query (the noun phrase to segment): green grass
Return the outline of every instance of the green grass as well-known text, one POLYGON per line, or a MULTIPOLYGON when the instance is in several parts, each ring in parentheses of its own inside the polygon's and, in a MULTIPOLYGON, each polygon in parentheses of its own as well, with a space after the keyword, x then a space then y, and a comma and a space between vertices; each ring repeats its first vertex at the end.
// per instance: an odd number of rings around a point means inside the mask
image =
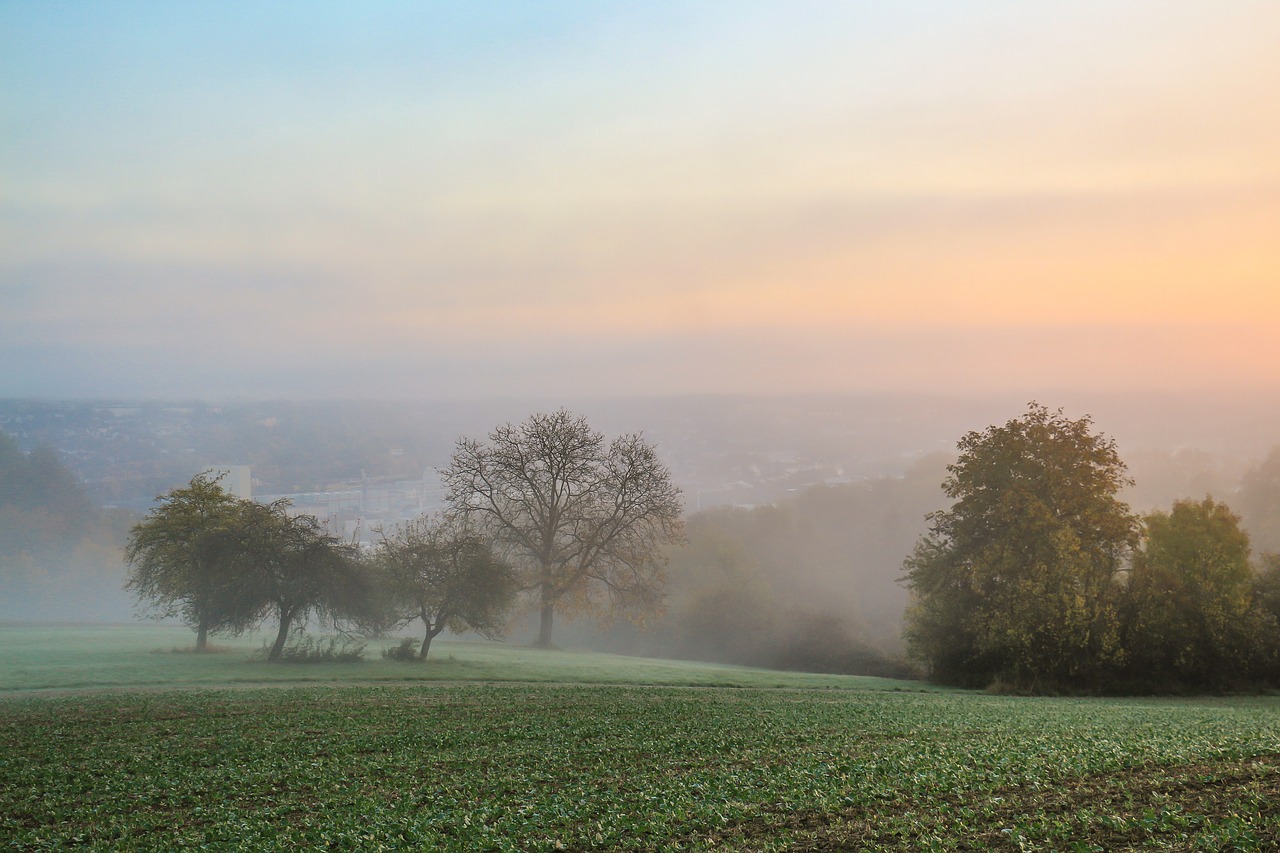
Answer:
MULTIPOLYGON (((181 689, 12 692, 0 698, 0 849, 174 849, 186 846, 249 850, 289 848, 479 850, 627 849, 1110 850, 1121 849, 1280 850, 1280 701, 1273 697, 1190 700, 1074 700, 868 689, 856 680, 821 677, 810 686, 662 687, 660 680, 722 669, 576 654, 458 644, 447 647, 459 666, 510 674, 522 667, 539 676, 583 674, 596 683, 357 683, 390 663, 352 664, 344 686, 200 687, 181 689), (612 661, 615 676, 651 677, 646 684, 598 684, 612 661)), ((270 667, 243 659, 253 643, 217 656, 152 651, 160 634, 103 629, 97 644, 167 662, 126 666, 118 674, 150 677, 214 660, 271 674, 311 667, 270 667)), ((58 662, 49 642, 28 646, 27 661, 58 662)), ((726 669, 732 678, 785 681, 790 675, 726 669)), ((5 643, 3 669, 24 655, 5 643)))
POLYGON ((254 685, 270 683, 410 683, 444 681, 518 681, 603 684, 928 690, 929 684, 877 678, 783 672, 683 661, 670 661, 573 651, 551 651, 498 643, 436 640, 428 662, 384 661, 380 650, 396 644, 396 639, 368 640, 365 660, 354 664, 269 664, 257 657, 268 635, 213 639, 216 653, 192 654, 194 635, 183 627, 149 624, 94 626, 0 626, 0 694, 17 691, 113 688, 254 685))

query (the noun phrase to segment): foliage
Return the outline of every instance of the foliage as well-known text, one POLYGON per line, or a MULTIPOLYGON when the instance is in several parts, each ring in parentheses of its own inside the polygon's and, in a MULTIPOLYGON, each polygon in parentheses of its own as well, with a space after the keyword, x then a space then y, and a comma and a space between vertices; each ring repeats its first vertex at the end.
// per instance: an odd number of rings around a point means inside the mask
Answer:
POLYGON ((291 516, 287 499, 267 505, 229 495, 219 486, 218 479, 206 473, 195 476, 187 488, 177 489, 158 499, 159 505, 131 531, 126 555, 132 567, 127 587, 162 616, 179 615, 197 631, 197 649, 205 649, 209 632, 242 633, 274 615, 279 630, 267 657, 280 661, 290 632, 313 617, 333 625, 343 619, 372 622, 373 581, 354 550, 326 532, 313 515, 291 516))
POLYGON ((72 525, 82 524, 91 518, 94 510, 81 484, 72 471, 62 464, 55 450, 48 446, 42 445, 27 453, 22 452, 12 437, 0 430, 0 506, 22 507, 29 510, 42 509, 72 525))
POLYGON ((441 475, 449 490, 449 505, 508 550, 511 560, 522 570, 524 587, 533 592, 540 611, 539 646, 550 646, 555 608, 571 612, 594 608, 604 597, 612 609, 637 619, 657 611, 661 602, 664 561, 660 546, 680 537, 681 494, 653 448, 637 434, 623 435, 606 445, 603 435, 591 428, 584 417, 560 410, 552 414, 534 414, 520 424, 496 427, 486 443, 462 438, 441 475))
POLYGON ((217 533, 219 552, 230 554, 232 589, 242 611, 251 615, 236 626, 238 630, 274 616, 278 633, 268 655, 268 660, 281 661, 289 633, 314 618, 324 624, 336 625, 346 620, 358 625, 376 623, 374 578, 356 548, 327 533, 314 515, 291 515, 287 499, 266 505, 248 501, 240 502, 232 524, 217 533))
POLYGON ((1261 609, 1280 620, 1280 553, 1267 553, 1260 556, 1258 570, 1254 578, 1254 599, 1261 609))
POLYGON ((1260 556, 1257 571, 1253 578, 1253 599, 1257 614, 1255 618, 1261 625, 1261 635, 1256 652, 1263 682, 1275 687, 1280 685, 1280 553, 1267 553, 1260 556))
POLYGON ((497 557, 489 543, 477 533, 466 529, 457 519, 445 517, 423 517, 398 526, 389 533, 384 532, 377 549, 377 560, 389 598, 390 624, 399 627, 417 618, 423 622, 425 634, 418 656, 425 659, 429 651, 431 640, 447 628, 455 634, 471 630, 489 639, 498 639, 502 632, 505 616, 518 591, 518 581, 513 569, 497 557))
MULTIPOLYGON (((324 640, 312 637, 305 637, 291 643, 286 644, 279 657, 279 661, 285 663, 355 663, 363 660, 365 646, 346 638, 331 637, 324 640)), ((264 648, 264 656, 269 656, 270 648, 264 648)))
POLYGON ((157 505, 130 532, 125 554, 130 567, 126 587, 158 617, 178 616, 197 633, 197 650, 206 649, 208 633, 241 629, 253 619, 258 602, 244 598, 236 575, 236 554, 226 546, 247 502, 223 491, 216 477, 207 472, 194 476, 187 487, 172 490, 156 499, 157 505))
POLYGON ((1155 512, 1145 517, 1143 546, 1134 556, 1128 591, 1129 616, 1125 639, 1131 675, 1153 683, 1199 689, 1238 685, 1250 681, 1256 670, 1258 641, 1267 627, 1253 604, 1253 580, 1249 559, 1249 538, 1239 526, 1239 519, 1227 506, 1208 498, 1198 501, 1177 501, 1170 512, 1155 512))
POLYGON ((418 644, 411 638, 402 638, 400 642, 395 646, 385 648, 382 652, 382 657, 388 660, 406 662, 419 660, 419 651, 418 644))
POLYGON ((1254 546, 1261 552, 1280 552, 1280 446, 1275 446, 1265 459, 1248 470, 1241 480, 1238 501, 1244 525, 1254 546))
POLYGON ((41 446, 25 454, 11 436, 0 430, 0 619, 115 619, 128 613, 129 603, 120 588, 124 570, 121 555, 125 532, 118 513, 106 513, 91 504, 80 481, 49 446, 41 446))
POLYGON ((942 486, 953 507, 929 516, 930 528, 906 563, 906 582, 913 595, 906 631, 910 652, 934 678, 946 683, 981 686, 996 680, 1042 687, 1096 684, 1120 655, 1115 582, 1136 539, 1136 521, 1116 495, 1129 481, 1113 440, 1093 434, 1089 417, 1073 420, 1033 402, 1022 417, 964 436, 958 444, 960 455, 942 486))
POLYGON ((68 696, 0 701, 0 846, 15 849, 218 849, 643 850, 676 849, 776 850, 817 849, 923 850, 1276 849, 1280 842, 1279 718, 1276 698, 1223 702, 1034 700, 967 694, 511 685, 454 685, 410 688, 250 689, 68 696))

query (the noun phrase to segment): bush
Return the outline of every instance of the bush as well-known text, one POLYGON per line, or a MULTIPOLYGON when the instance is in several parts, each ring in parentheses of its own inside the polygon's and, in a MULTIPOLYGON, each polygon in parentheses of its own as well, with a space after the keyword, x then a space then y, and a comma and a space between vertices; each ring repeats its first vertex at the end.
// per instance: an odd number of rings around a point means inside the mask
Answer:
POLYGON ((364 653, 365 646, 344 638, 331 637, 326 641, 310 637, 306 637, 284 646, 280 660, 285 663, 352 663, 362 661, 364 653))
POLYGON ((911 678, 914 674, 906 663, 887 654, 859 639, 850 628, 835 615, 796 608, 775 628, 770 643, 759 651, 753 664, 775 669, 811 672, 849 674, 901 679, 911 678))
POLYGON ((403 638, 397 646, 384 649, 381 655, 386 659, 396 661, 414 661, 418 660, 417 642, 411 638, 403 638))

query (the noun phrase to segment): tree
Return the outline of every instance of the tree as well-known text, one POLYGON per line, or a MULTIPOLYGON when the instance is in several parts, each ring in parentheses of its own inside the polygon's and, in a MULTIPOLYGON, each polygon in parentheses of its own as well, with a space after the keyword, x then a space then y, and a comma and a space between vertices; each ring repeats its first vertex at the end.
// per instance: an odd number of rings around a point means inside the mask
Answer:
POLYGON ((1254 599, 1263 610, 1280 621, 1280 553, 1268 553, 1260 555, 1258 569, 1253 582, 1253 589, 1254 599))
POLYGON ((391 601, 391 625, 398 627, 418 618, 424 623, 425 635, 419 653, 420 660, 427 658, 432 640, 446 628, 456 633, 472 630, 491 640, 501 636, 505 614, 518 592, 518 580, 513 569, 497 557, 492 547, 477 533, 465 530, 455 519, 423 517, 398 526, 389 534, 384 533, 378 545, 377 557, 391 601))
POLYGON ((67 534, 78 534, 90 524, 96 512, 77 476, 61 462, 56 451, 47 445, 40 445, 28 453, 23 453, 15 441, 6 433, 0 430, 0 506, 13 506, 59 518, 67 534))
POLYGON ((1261 552, 1280 552, 1280 446, 1274 447, 1265 459, 1245 473, 1240 483, 1239 504, 1244 527, 1247 531, 1254 546, 1261 552))
POLYGON ((1171 512, 1155 511, 1144 518, 1144 542, 1134 557, 1129 586, 1129 615, 1125 643, 1133 676, 1154 684, 1184 688, 1218 687, 1250 681, 1257 659, 1262 610, 1253 610, 1253 577, 1249 559, 1249 537, 1239 526, 1240 519, 1226 505, 1207 498, 1201 501, 1176 501, 1171 512))
POLYGON ((234 584, 231 594, 240 605, 238 611, 243 617, 233 627, 238 631, 274 616, 278 633, 268 653, 268 661, 279 661, 290 633, 311 618, 337 625, 344 621, 362 625, 374 623, 374 583, 356 548, 325 532, 322 524, 312 515, 290 516, 287 498, 269 504, 241 501, 233 522, 219 531, 215 548, 232 563, 234 584))
POLYGON ((289 632, 312 616, 335 623, 345 619, 357 624, 372 622, 373 583, 354 548, 325 533, 319 521, 310 515, 289 516, 287 499, 267 505, 229 495, 208 472, 193 477, 188 487, 174 490, 158 499, 159 505, 131 530, 125 555, 132 568, 125 587, 151 603, 161 616, 180 616, 197 631, 197 650, 206 650, 208 634, 220 631, 239 633, 274 615, 279 630, 267 659, 280 660, 289 632))
POLYGON ((1274 687, 1280 684, 1280 553, 1268 553, 1260 556, 1258 568, 1253 580, 1253 599, 1259 613, 1260 641, 1258 645, 1260 655, 1259 674, 1274 687))
POLYGON ((157 499, 157 505, 131 529, 124 554, 131 568, 125 586, 142 601, 148 602, 157 617, 178 616, 197 632, 196 650, 206 651, 208 634, 241 625, 253 609, 253 602, 245 602, 234 594, 235 555, 226 548, 226 538, 246 502, 225 492, 214 477, 205 472, 194 477, 187 487, 173 490, 157 499))
POLYGON ((44 445, 24 453, 12 437, 0 429, 0 619, 111 619, 129 613, 128 597, 121 592, 125 569, 120 555, 131 520, 122 525, 120 511, 105 512, 93 505, 77 476, 61 462, 56 451, 44 445))
POLYGON ((659 609, 665 560, 659 548, 681 536, 681 495, 651 446, 636 434, 622 435, 606 445, 602 434, 590 428, 584 417, 561 410, 551 414, 534 414, 519 425, 506 424, 492 431, 487 444, 465 438, 458 442, 448 467, 441 472, 453 511, 470 519, 508 553, 522 573, 522 585, 534 595, 541 612, 537 646, 550 647, 555 608, 577 611, 598 606, 604 597, 612 609, 636 618, 659 609))
POLYGON ((1093 433, 1089 417, 1073 420, 1033 402, 1022 417, 962 437, 957 462, 949 467, 942 489, 954 502, 950 509, 929 515, 930 528, 905 563, 905 580, 914 598, 908 610, 906 635, 910 654, 937 680, 978 687, 999 680, 1034 688, 1089 685, 1099 680, 1119 654, 1116 608, 1117 578, 1136 539, 1136 520, 1116 495, 1130 481, 1112 440, 1093 433))

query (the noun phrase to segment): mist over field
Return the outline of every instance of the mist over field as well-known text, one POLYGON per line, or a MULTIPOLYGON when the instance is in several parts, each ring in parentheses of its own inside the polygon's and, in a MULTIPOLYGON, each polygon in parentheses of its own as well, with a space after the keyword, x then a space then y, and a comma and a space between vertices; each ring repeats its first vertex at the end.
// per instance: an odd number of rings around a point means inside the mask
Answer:
MULTIPOLYGON (((567 647, 759 665, 901 675, 902 615, 908 596, 900 581, 904 560, 926 527, 926 514, 948 507, 940 487, 960 436, 1014 416, 1022 405, 1014 398, 852 395, 585 400, 574 403, 607 433, 640 430, 653 444, 684 494, 687 543, 669 549, 663 613, 642 627, 584 616, 561 621, 557 642, 567 647)), ((497 424, 525 416, 539 401, 514 400, 453 404, 147 401, 0 401, 0 427, 8 438, 1 518, 5 524, 0 620, 114 622, 144 615, 125 591, 120 550, 127 527, 152 507, 155 496, 180 486, 211 463, 249 465, 255 495, 325 496, 327 503, 301 508, 335 520, 343 532, 366 536, 374 526, 440 508, 444 493, 436 474, 460 437, 482 437, 497 424), (411 482, 415 501, 401 499, 411 482)), ((1275 447, 1280 404, 1248 395, 1085 397, 1097 429, 1115 437, 1136 483, 1121 495, 1138 513, 1167 507, 1176 499, 1214 496, 1242 514, 1258 553, 1280 549, 1266 490, 1245 488, 1275 447)), ((536 633, 531 610, 518 609, 506 634, 511 642, 525 643, 536 633)))
MULTIPOLYGON (((270 2, 0 6, 0 186, 0 428, 8 438, 0 515, 0 619, 132 619, 118 554, 129 529, 163 495, 210 466, 247 466, 254 496, 322 517, 334 536, 372 548, 376 530, 443 507, 442 469, 460 438, 482 440, 497 426, 566 407, 608 436, 640 432, 683 493, 688 543, 668 547, 664 609, 642 630, 623 621, 567 620, 559 641, 619 650, 788 666, 887 666, 902 655, 903 561, 944 499, 939 487, 962 435, 1014 417, 1030 400, 1083 417, 1116 441, 1135 483, 1120 495, 1139 513, 1211 495, 1239 513, 1258 553, 1280 549, 1266 461, 1280 441, 1280 133, 1271 82, 1280 78, 1280 7, 1246 0, 1021 7, 981 1, 911 7, 749 0, 731 4, 331 4, 305 10, 270 2)), ((513 640, 532 630, 517 613, 513 640)))

